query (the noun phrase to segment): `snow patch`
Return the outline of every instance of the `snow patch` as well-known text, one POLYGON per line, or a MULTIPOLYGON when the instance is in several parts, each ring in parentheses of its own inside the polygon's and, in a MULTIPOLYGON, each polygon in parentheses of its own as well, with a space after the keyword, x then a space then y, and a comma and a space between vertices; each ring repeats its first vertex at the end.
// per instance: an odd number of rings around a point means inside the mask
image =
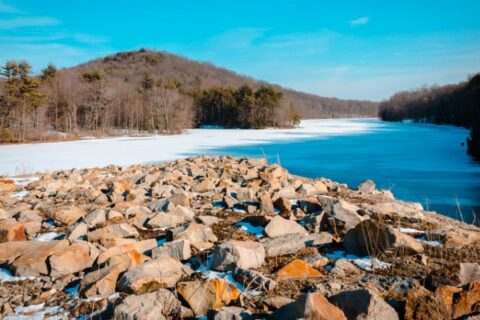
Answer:
POLYGON ((345 259, 353 263, 363 270, 370 271, 377 269, 384 269, 391 268, 392 264, 385 262, 369 256, 364 257, 360 257, 355 255, 350 254, 346 254, 346 252, 342 250, 338 250, 331 253, 326 253, 325 256, 330 259, 335 260, 341 259, 345 259))
POLYGON ((45 307, 44 303, 41 304, 28 306, 15 307, 15 315, 10 315, 5 317, 4 320, 57 320, 65 319, 67 317, 68 313, 64 311, 61 307, 57 306, 53 307, 45 307))
POLYGON ((434 247, 439 247, 443 245, 441 241, 435 240, 428 240, 423 236, 419 238, 416 239, 419 241, 424 244, 434 247))
POLYGON ((63 234, 61 234, 54 232, 46 232, 48 233, 43 233, 32 239, 34 241, 38 241, 43 242, 55 240, 57 238, 63 236, 63 234))
POLYGON ((35 277, 21 277, 13 276, 13 275, 9 270, 4 268, 0 268, 0 283, 7 282, 16 282, 35 279, 35 277))
POLYGON ((8 178, 14 181, 15 185, 21 186, 25 186, 32 182, 37 181, 41 178, 37 176, 31 176, 29 177, 14 177, 8 178))
POLYGON ((426 232, 424 231, 412 228, 404 228, 400 227, 399 230, 400 232, 408 234, 423 234, 426 232))
POLYGON ((254 226, 251 224, 247 222, 238 222, 236 225, 238 226, 247 233, 255 235, 258 238, 262 238, 263 236, 264 227, 260 226, 254 226))
POLYGON ((11 198, 18 200, 22 200, 23 198, 29 194, 29 192, 27 191, 23 191, 16 193, 11 196, 11 198))

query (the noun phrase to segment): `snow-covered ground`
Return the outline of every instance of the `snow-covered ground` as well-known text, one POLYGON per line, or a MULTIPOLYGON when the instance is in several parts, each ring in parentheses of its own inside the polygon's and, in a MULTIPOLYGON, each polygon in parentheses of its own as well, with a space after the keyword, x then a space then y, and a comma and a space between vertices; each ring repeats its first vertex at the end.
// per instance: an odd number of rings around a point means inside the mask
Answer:
POLYGON ((195 155, 208 153, 208 149, 236 146, 248 145, 315 137, 326 137, 337 135, 360 133, 372 130, 382 124, 372 121, 358 121, 350 119, 303 120, 299 127, 294 129, 271 129, 257 130, 227 129, 191 129, 180 135, 166 136, 134 137, 122 137, 85 140, 66 142, 28 144, 0 146, 0 175, 12 176, 43 171, 48 171, 60 169, 85 168, 112 164, 123 165, 160 162, 195 155))

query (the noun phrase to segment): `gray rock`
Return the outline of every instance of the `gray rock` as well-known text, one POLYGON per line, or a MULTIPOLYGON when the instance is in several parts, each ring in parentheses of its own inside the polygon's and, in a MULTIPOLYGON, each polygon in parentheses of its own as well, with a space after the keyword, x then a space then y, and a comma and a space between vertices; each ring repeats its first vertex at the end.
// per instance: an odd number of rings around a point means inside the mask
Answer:
POLYGON ((266 255, 267 257, 271 257, 283 255, 288 254, 295 253, 307 247, 307 243, 309 239, 303 235, 299 234, 288 234, 283 236, 272 238, 267 238, 260 240, 265 249, 266 255))
POLYGON ((139 295, 131 295, 126 297, 115 309, 113 319, 116 320, 157 320, 170 319, 174 313, 180 309, 181 305, 180 301, 176 299, 173 293, 165 289, 159 289, 158 291, 139 295))
POLYGON ((360 271, 354 264, 349 261, 345 259, 340 259, 335 262, 334 266, 330 271, 331 273, 341 277, 348 276, 357 275, 361 273, 361 269, 360 271))
POLYGON ((328 301, 324 296, 319 293, 308 293, 300 295, 298 299, 293 302, 283 306, 272 314, 268 319, 270 320, 299 319, 332 320, 344 320, 346 319, 342 311, 328 301))
POLYGON ((253 319, 251 312, 240 307, 232 306, 226 306, 221 308, 215 309, 209 309, 207 313, 207 319, 210 320, 246 320, 253 319))
POLYGON ((273 280, 265 276, 261 272, 240 268, 235 268, 233 272, 233 277, 239 282, 243 284, 245 288, 248 288, 248 290, 252 290, 271 291, 276 287, 277 283, 273 280))
POLYGON ((96 209, 88 214, 84 219, 85 222, 90 228, 95 227, 102 225, 106 221, 106 217, 105 210, 101 209, 96 209))
POLYGON ((358 289, 360 290, 347 291, 337 294, 330 299, 332 303, 333 303, 342 310, 347 318, 360 320, 367 319, 385 319, 398 320, 399 318, 395 310, 379 296, 370 289, 358 289))
POLYGON ((364 193, 368 194, 373 192, 374 191, 375 191, 376 184, 371 180, 364 180, 357 188, 358 191, 364 193))
POLYGON ((174 257, 180 260, 188 260, 191 256, 191 249, 189 240, 179 239, 181 240, 175 240, 171 242, 168 242, 163 245, 152 250, 152 258, 156 259, 161 256, 166 254, 166 255, 174 257))
POLYGON ((160 288, 170 288, 174 287, 179 279, 184 275, 189 275, 194 272, 178 260, 174 258, 166 256, 161 256, 161 257, 147 262, 125 272, 118 282, 118 286, 119 290, 129 293, 136 293, 136 294, 154 291, 160 288))
POLYGON ((285 219, 280 216, 275 216, 266 226, 264 231, 267 236, 271 238, 282 236, 288 234, 297 234, 306 235, 307 231, 299 224, 297 222, 285 219))
POLYGON ((215 247, 215 249, 212 255, 212 269, 220 271, 232 270, 236 267, 248 269, 251 268, 258 268, 265 262, 265 249, 259 242, 249 241, 239 241, 231 240, 215 247))
POLYGON ((175 235, 174 239, 185 239, 189 240, 192 246, 199 250, 203 250, 208 249, 212 247, 214 242, 218 240, 210 227, 200 224, 192 222, 185 231, 179 233, 175 235))
POLYGON ((370 219, 360 222, 355 228, 348 231, 344 239, 344 246, 347 252, 350 253, 361 256, 375 255, 379 253, 382 253, 388 250, 392 250, 401 255, 417 254, 423 252, 423 247, 419 241, 408 235, 400 232, 379 222, 370 219))

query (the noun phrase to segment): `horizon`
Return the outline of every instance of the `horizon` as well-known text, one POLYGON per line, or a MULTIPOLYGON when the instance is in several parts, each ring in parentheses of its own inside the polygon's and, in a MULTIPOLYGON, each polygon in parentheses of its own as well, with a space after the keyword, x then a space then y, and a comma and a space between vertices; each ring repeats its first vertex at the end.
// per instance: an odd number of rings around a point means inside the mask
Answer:
POLYGON ((29 0, 0 0, 0 62, 25 59, 31 63, 37 73, 50 62, 60 67, 70 67, 121 51, 129 51, 144 48, 172 53, 193 60, 210 63, 253 78, 277 84, 287 88, 327 97, 378 101, 389 97, 396 92, 427 85, 441 85, 463 81, 468 75, 480 71, 480 22, 476 14, 480 9, 480 3, 464 0, 451 4, 426 1, 420 4, 409 1, 396 5, 370 1, 368 6, 351 2, 342 5, 305 2, 301 5, 284 1, 256 3, 249 1, 238 4, 213 1, 198 3, 187 1, 180 3, 148 3, 142 0, 133 6, 124 1, 106 1, 94 4, 78 2, 72 10, 72 4, 49 0, 39 3, 29 0), (105 18, 104 13, 109 13, 110 19, 105 18))

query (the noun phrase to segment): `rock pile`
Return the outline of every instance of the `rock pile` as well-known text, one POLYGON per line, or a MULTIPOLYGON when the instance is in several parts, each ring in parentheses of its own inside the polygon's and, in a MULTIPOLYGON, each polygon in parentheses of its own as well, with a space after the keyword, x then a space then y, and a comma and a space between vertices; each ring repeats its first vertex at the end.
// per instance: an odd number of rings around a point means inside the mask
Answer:
POLYGON ((373 181, 365 181, 356 190, 326 179, 309 179, 292 175, 283 168, 260 159, 221 157, 196 157, 157 165, 143 165, 59 171, 32 177, 0 179, 0 318, 13 319, 24 317, 67 319, 80 317, 101 319, 136 320, 206 317, 212 319, 473 319, 480 316, 480 229, 423 209, 419 205, 395 200, 390 191, 377 190, 373 181))

